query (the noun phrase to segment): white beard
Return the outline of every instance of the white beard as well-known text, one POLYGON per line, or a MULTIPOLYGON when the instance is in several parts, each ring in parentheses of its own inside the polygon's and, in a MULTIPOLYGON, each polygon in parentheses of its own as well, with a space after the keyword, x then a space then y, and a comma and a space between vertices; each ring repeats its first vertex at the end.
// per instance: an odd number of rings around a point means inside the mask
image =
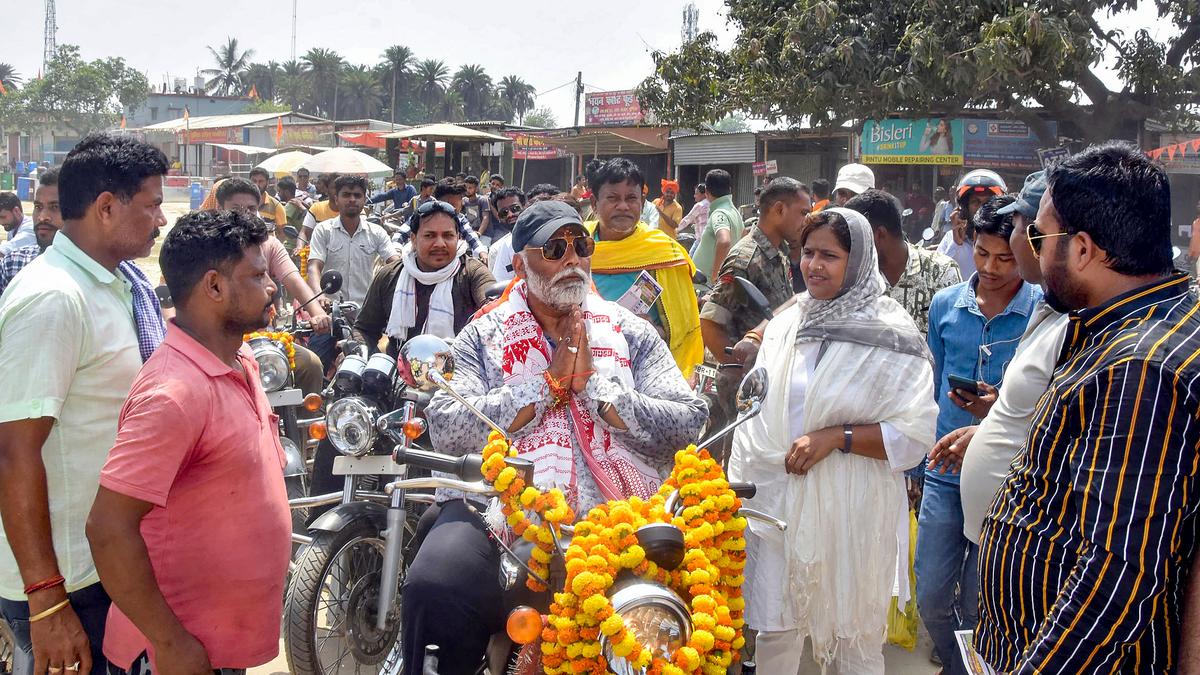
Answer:
POLYGON ((526 266, 526 275, 531 293, 543 302, 557 309, 563 309, 580 306, 586 297, 589 287, 590 278, 581 268, 569 268, 561 271, 549 279, 526 266))

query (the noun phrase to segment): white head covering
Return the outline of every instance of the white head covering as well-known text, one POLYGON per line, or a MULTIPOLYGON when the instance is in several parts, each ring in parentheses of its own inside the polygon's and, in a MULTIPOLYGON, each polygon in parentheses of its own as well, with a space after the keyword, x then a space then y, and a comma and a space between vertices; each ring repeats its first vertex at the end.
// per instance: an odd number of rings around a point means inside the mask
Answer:
POLYGON ((864 216, 856 211, 840 207, 826 208, 822 213, 832 213, 842 217, 848 224, 851 243, 845 275, 838 296, 828 300, 815 299, 807 292, 801 294, 798 303, 802 317, 797 332, 797 343, 816 341, 822 342, 841 341, 878 347, 931 360, 927 344, 910 318, 907 325, 879 319, 879 304, 899 304, 885 295, 887 285, 879 269, 872 228, 864 216))

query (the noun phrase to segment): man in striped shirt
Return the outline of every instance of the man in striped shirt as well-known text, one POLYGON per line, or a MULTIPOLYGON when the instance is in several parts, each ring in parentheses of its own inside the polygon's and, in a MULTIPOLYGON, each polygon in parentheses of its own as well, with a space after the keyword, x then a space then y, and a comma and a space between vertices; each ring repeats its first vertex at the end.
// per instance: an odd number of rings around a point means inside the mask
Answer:
POLYGON ((1048 305, 1070 315, 1067 335, 1048 389, 1037 406, 1029 434, 987 516, 980 542, 980 620, 974 647, 998 671, 1013 673, 1163 673, 1174 669, 1181 635, 1180 608, 1196 537, 1197 446, 1200 442, 1200 318, 1195 300, 1188 294, 1188 278, 1172 269, 1169 183, 1165 172, 1134 147, 1112 143, 1087 149, 1051 170, 1036 222, 1028 226, 1030 242, 1040 254, 1048 305))

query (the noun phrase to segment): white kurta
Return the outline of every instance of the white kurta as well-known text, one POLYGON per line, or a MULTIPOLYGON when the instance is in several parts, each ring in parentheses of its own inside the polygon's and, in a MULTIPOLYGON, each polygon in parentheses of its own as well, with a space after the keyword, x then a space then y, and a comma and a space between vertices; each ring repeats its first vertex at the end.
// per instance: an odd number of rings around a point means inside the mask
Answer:
POLYGON ((785 534, 751 520, 749 535, 745 592, 748 625, 762 631, 798 631, 812 638, 816 660, 828 663, 843 642, 865 651, 878 650, 884 639, 887 612, 898 572, 905 576, 901 588, 907 590, 907 550, 909 523, 903 471, 919 463, 933 441, 937 410, 932 394, 932 370, 927 360, 873 347, 839 342, 830 344, 817 368, 818 342, 794 346, 797 313, 788 311, 769 324, 758 364, 768 367, 776 396, 769 397, 763 413, 737 431, 730 466, 730 479, 755 481, 759 489, 748 505, 785 519, 790 527, 785 534), (888 461, 834 451, 804 476, 787 475, 783 464, 792 440, 805 433, 833 426, 880 423, 888 461))

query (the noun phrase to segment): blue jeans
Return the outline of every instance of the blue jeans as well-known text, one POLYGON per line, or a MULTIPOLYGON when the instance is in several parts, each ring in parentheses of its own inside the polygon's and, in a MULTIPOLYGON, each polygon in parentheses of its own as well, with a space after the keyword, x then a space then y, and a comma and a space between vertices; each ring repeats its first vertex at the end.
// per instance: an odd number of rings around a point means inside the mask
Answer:
MULTIPOLYGON (((92 673, 104 673, 108 667, 102 651, 106 620, 111 601, 99 582, 69 594, 72 608, 75 612, 90 643, 93 661, 92 673)), ((30 637, 29 606, 25 601, 14 601, 0 598, 0 613, 9 625, 16 642, 15 675, 29 675, 33 670, 32 642, 30 637)))
POLYGON ((978 619, 978 584, 977 563, 978 547, 963 536, 963 518, 959 485, 926 476, 919 518, 914 565, 917 601, 920 614, 933 640, 935 649, 943 665, 946 675, 966 675, 953 632, 960 630, 974 630, 978 619))

